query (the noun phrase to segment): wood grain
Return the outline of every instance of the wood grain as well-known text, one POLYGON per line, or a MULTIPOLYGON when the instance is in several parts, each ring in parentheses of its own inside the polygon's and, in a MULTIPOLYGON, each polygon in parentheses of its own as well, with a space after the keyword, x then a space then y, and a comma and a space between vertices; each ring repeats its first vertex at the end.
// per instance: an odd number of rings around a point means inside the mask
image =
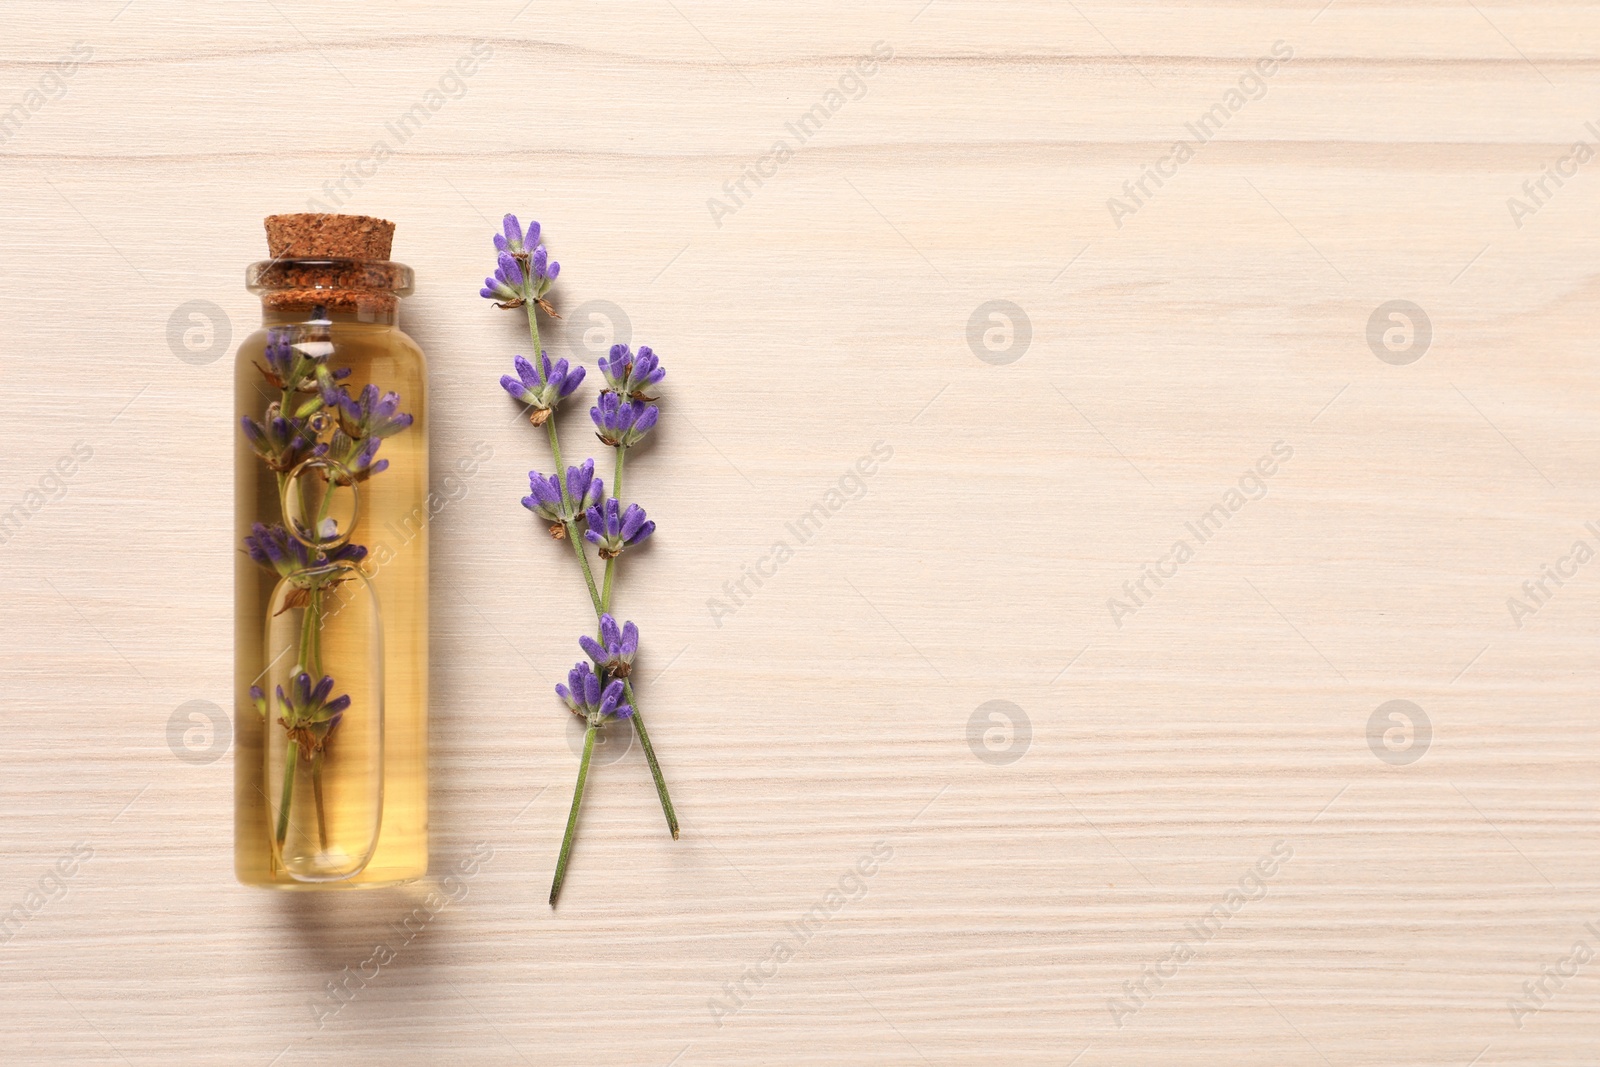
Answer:
MULTIPOLYGON (((1600 142, 1600 10, 1586 4, 1372 2, 739 4, 682 0, 484 5, 11 1, 0 15, 0 437, 4 450, 0 695, 9 772, 0 776, 0 909, 22 908, 0 947, 0 1034, 15 1063, 1079 1064, 1589 1064, 1596 1054, 1600 896, 1594 695, 1600 564, 1570 556, 1575 541, 1600 548, 1593 347, 1600 164, 1572 152, 1600 142), (230 345, 259 321, 241 270, 264 253, 260 218, 312 202, 397 220, 396 253, 420 278, 403 320, 431 357, 435 484, 480 442, 493 455, 433 522, 433 877, 405 890, 294 898, 240 888, 230 874, 231 759, 188 702, 230 707, 230 345), (571 663, 586 610, 579 577, 516 503, 547 451, 495 386, 527 336, 475 295, 500 213, 539 218, 562 271, 556 347, 579 348, 603 300, 670 366, 663 427, 628 475, 661 531, 624 572, 618 603, 646 634, 641 693, 685 830, 668 839, 638 750, 596 770, 561 911, 544 904, 576 763, 551 685, 571 663), (1221 101, 1220 129, 1116 221, 1109 205, 1221 101), (1423 309, 1431 336, 1384 349, 1380 306, 1402 299, 1423 309), (990 300, 1022 308, 1030 339, 994 353, 981 344, 990 300), (783 138, 791 153, 733 201, 726 190, 783 138), (1430 729, 1384 735, 1391 700, 1420 707, 1430 729), (381 162, 374 147, 420 104, 428 120, 381 162), (1227 97, 1277 45, 1291 54, 1230 108, 1227 97), (184 337, 193 300, 214 305, 215 334, 184 337), (893 56, 830 97, 876 44, 893 56), (788 128, 820 103, 827 116, 802 142, 788 128), (468 76, 450 74, 478 41, 492 53, 468 76), (1187 529, 1220 502, 1219 529, 1203 540, 1187 529)), ((586 437, 577 405, 562 422, 572 450, 586 437)))

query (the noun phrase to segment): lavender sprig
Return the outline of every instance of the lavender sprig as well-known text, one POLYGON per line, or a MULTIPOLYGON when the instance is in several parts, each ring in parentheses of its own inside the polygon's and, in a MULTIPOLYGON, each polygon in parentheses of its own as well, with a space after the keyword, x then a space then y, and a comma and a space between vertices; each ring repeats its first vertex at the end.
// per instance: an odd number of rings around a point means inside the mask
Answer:
POLYGON ((601 440, 617 449, 614 497, 607 501, 592 458, 573 468, 563 462, 555 414, 561 401, 571 396, 585 375, 583 367, 569 368, 564 359, 552 363, 540 344, 537 311, 555 315, 545 296, 560 270, 540 241, 540 226, 532 222, 525 232, 516 216, 506 215, 502 233, 495 236, 496 269, 479 294, 504 309, 524 308, 537 363, 515 357, 516 376, 501 376, 501 385, 512 397, 530 408, 530 423, 545 426, 556 472, 565 471, 565 478, 530 471, 530 492, 521 502, 549 525, 551 536, 570 542, 600 624, 600 643, 586 639, 604 655, 593 670, 581 663, 558 690, 570 708, 586 717, 587 733, 571 810, 549 901, 555 905, 568 863, 596 731, 609 718, 630 717, 639 736, 671 834, 679 837, 678 820, 628 676, 637 646, 637 629, 630 623, 620 631, 609 613, 615 558, 626 547, 648 538, 655 527, 636 504, 623 509, 620 498, 623 455, 649 433, 660 416, 648 391, 666 376, 653 352, 644 347, 636 356, 625 346, 615 346, 599 366, 608 383, 591 412, 601 440), (604 594, 596 585, 584 541, 596 544, 607 565, 604 594), (580 521, 587 527, 581 539, 577 533, 580 521), (605 651, 615 645, 615 658, 605 651))
MULTIPOLYGON (((297 750, 312 766, 318 824, 323 847, 327 847, 326 820, 321 795, 321 761, 328 738, 351 703, 348 694, 329 699, 335 684, 331 676, 324 675, 313 685, 310 674, 303 670, 291 677, 289 693, 280 685, 274 689, 280 715, 278 721, 286 729, 289 741, 294 747, 285 753, 284 798, 280 805, 276 834, 280 845, 286 838, 294 780, 296 757, 290 753, 297 750)), ((251 687, 251 697, 258 709, 265 712, 265 700, 260 687, 251 687)))
POLYGON ((633 708, 623 701, 625 684, 621 679, 614 679, 607 683, 585 662, 580 662, 569 672, 567 685, 556 684, 555 690, 572 712, 585 720, 585 742, 572 802, 549 898, 550 904, 555 906, 563 882, 575 837, 578 818, 597 733, 608 719, 626 719, 633 716, 633 708))
MULTIPOLYGON (((253 450, 277 476, 281 496, 292 471, 309 458, 328 461, 319 471, 329 483, 318 515, 306 525, 296 521, 293 533, 282 524, 255 523, 244 547, 253 560, 293 585, 281 609, 303 608, 297 661, 288 692, 277 686, 278 721, 288 733, 275 839, 280 851, 286 839, 299 757, 309 761, 319 834, 324 851, 329 846, 322 789, 322 768, 326 745, 351 701, 347 695, 330 699, 335 679, 322 672, 322 604, 325 591, 342 580, 331 564, 358 564, 368 553, 360 544, 320 545, 335 538, 338 525, 327 514, 334 484, 352 486, 386 470, 389 460, 376 458, 381 441, 412 426, 414 416, 399 412, 400 396, 369 384, 354 398, 341 383, 352 371, 330 365, 334 350, 329 327, 325 324, 270 330, 259 370, 267 384, 279 390, 279 399, 268 404, 261 423, 245 416, 240 426, 253 450)), ((250 698, 265 720, 268 713, 266 696, 259 687, 251 687, 250 698)))

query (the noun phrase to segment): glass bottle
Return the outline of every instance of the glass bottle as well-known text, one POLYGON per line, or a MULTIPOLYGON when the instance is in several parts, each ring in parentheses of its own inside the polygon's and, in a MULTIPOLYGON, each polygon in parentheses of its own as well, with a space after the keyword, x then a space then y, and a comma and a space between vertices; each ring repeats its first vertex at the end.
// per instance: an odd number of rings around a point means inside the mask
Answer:
POLYGON ((398 326, 399 301, 413 290, 411 269, 388 260, 393 224, 361 216, 285 215, 266 219, 271 258, 248 268, 247 287, 262 299, 263 327, 240 344, 235 375, 236 568, 235 573, 235 871, 243 884, 295 888, 390 885, 421 877, 427 870, 428 516, 428 436, 424 353, 398 326))

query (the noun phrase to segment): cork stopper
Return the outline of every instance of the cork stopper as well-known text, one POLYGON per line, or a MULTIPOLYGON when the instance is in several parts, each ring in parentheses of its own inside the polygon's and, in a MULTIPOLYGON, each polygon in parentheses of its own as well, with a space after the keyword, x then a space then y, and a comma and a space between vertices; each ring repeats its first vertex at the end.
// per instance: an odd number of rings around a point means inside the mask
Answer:
POLYGON ((274 258, 318 258, 387 261, 390 257, 395 223, 368 216, 312 213, 267 216, 264 221, 270 255, 274 258))
POLYGON ((264 221, 271 261, 255 264, 247 274, 249 289, 261 294, 264 308, 275 311, 303 311, 318 309, 355 314, 363 320, 390 317, 396 312, 399 297, 411 292, 412 276, 408 267, 389 261, 396 224, 379 218, 356 215, 303 213, 267 216, 264 221))

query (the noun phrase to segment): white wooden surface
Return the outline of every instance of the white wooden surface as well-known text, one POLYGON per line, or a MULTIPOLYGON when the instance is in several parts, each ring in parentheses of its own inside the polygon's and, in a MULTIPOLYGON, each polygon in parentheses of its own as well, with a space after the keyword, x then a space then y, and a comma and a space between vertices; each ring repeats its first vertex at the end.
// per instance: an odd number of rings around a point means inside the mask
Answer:
MULTIPOLYGON (((1011 2, 476 4, 9 0, 0 16, 0 109, 25 105, 0 148, 0 425, 5 509, 26 513, 0 549, 1 907, 26 914, 0 949, 0 1033, 7 1063, 1116 1064, 1593 1064, 1600 1044, 1600 865, 1595 704, 1600 564, 1584 563, 1518 624, 1506 602, 1600 524, 1594 349, 1600 160, 1579 166, 1517 227, 1506 202, 1600 127, 1600 12, 1587 4, 1278 2, 1220 4, 1011 2), (180 710, 191 700, 230 706, 229 345, 200 331, 168 343, 188 301, 210 301, 234 343, 258 321, 241 272, 264 251, 260 218, 312 199, 398 221, 397 253, 421 279, 404 319, 432 359, 435 476, 483 441, 494 455, 434 522, 434 868, 489 855, 440 908, 441 882, 361 895, 273 895, 236 886, 230 870, 231 758, 180 710), (562 910, 544 904, 576 763, 551 685, 574 659, 585 597, 569 562, 516 503, 546 449, 495 385, 527 337, 477 297, 494 218, 510 209, 545 223, 569 327, 587 300, 611 300, 670 366, 664 426, 628 478, 661 530, 625 573, 618 603, 647 636, 642 693, 686 831, 668 840, 638 750, 597 769, 562 910), (1119 628, 1106 607, 1280 440, 1294 455, 1119 628), (1294 54, 1119 229, 1106 205, 1282 41, 1294 54), (719 226, 707 206, 880 40, 894 55, 719 226), (323 193, 482 40, 492 53, 407 143, 334 204, 323 193), (1433 333, 1421 360, 1391 365, 1368 347, 1368 317, 1391 299, 1420 305, 1433 333), (1024 308, 1032 341, 1011 363, 978 359, 968 320, 991 299, 1024 308), (893 453, 803 546, 785 531, 879 443, 893 453), (1432 725, 1392 750, 1369 745, 1369 719, 1388 700, 1414 701, 1432 725), (725 618, 707 606, 782 539, 795 551, 725 618), (969 722, 992 700, 1021 709, 1021 731, 969 744, 969 722), (828 918, 779 965, 772 949, 819 902, 828 918), (1218 904, 1238 906, 1205 941, 1191 930, 1218 904), (408 943, 395 926, 420 906, 428 920, 408 943)), ((563 422, 575 450, 586 420, 575 406, 563 422)))

